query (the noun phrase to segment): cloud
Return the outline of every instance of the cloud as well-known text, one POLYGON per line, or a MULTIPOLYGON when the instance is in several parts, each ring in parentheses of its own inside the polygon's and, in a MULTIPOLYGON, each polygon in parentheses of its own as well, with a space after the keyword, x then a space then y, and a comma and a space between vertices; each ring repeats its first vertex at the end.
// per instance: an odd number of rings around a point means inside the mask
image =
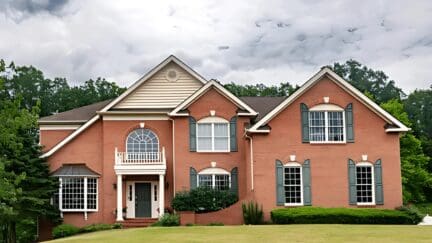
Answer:
POLYGON ((0 9, 0 57, 24 65, 32 64, 43 70, 48 76, 64 76, 76 84, 98 76, 106 77, 123 85, 129 85, 170 54, 176 55, 208 79, 215 78, 223 82, 254 83, 261 82, 272 84, 288 81, 300 85, 323 66, 352 58, 372 68, 383 70, 406 91, 429 87, 432 79, 430 69, 432 62, 432 18, 432 2, 425 0, 406 2, 402 0, 388 1, 335 1, 331 3, 311 0, 303 1, 278 1, 250 0, 247 4, 225 0, 199 1, 155 1, 151 3, 140 1, 95 0, 53 1, 47 0, 14 2, 7 0, 0 9))

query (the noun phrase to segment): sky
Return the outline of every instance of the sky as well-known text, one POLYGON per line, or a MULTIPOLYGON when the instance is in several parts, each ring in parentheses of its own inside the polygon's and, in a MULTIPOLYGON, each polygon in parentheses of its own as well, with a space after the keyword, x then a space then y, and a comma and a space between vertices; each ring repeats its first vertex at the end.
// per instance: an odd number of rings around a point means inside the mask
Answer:
POLYGON ((183 1, 75 0, 0 0, 0 58, 8 62, 13 61, 18 65, 32 65, 42 70, 48 78, 66 77, 70 83, 77 85, 91 78, 103 77, 122 86, 129 86, 170 54, 174 54, 207 79, 215 78, 223 83, 232 82, 243 84, 263 83, 269 85, 287 82, 294 84, 302 84, 323 66, 354 59, 375 70, 382 70, 406 92, 430 87, 432 83, 432 0, 357 1, 269 0, 227 1, 223 0, 207 1, 183 1))

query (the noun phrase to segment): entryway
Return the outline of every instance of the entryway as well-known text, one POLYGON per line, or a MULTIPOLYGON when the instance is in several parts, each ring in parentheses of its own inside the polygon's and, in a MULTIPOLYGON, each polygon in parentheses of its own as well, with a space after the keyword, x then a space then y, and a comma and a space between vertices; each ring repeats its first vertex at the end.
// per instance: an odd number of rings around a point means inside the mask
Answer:
POLYGON ((151 217, 151 183, 135 183, 135 218, 144 217, 151 217))

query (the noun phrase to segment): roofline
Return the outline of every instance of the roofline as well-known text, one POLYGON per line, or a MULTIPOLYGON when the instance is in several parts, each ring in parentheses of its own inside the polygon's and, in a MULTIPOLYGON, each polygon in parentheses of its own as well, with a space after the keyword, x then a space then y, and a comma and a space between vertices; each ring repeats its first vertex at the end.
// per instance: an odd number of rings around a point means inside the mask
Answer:
POLYGON ((117 104, 136 89, 164 67, 170 62, 172 61, 181 67, 198 80, 203 84, 207 84, 207 80, 187 65, 179 59, 173 55, 171 55, 156 66, 139 79, 122 94, 112 101, 102 109, 101 108, 101 112, 105 112, 117 104))
POLYGON ((337 84, 347 91, 362 103, 364 104, 374 112, 388 122, 392 123, 400 128, 386 129, 386 132, 405 132, 411 130, 394 117, 383 109, 369 98, 354 87, 328 67, 324 67, 318 72, 314 75, 295 92, 292 95, 288 97, 277 106, 273 110, 267 114, 260 120, 251 127, 248 131, 253 133, 258 131, 258 128, 266 124, 282 111, 282 110, 288 106, 298 98, 310 88, 322 77, 327 74, 337 84))
POLYGON ((243 116, 255 116, 259 114, 248 105, 236 96, 231 93, 215 80, 212 79, 185 100, 178 105, 174 110, 169 113, 170 116, 186 116, 189 114, 181 113, 177 113, 179 112, 187 107, 198 99, 208 90, 212 87, 215 87, 218 92, 230 100, 238 106, 243 108, 248 112, 239 112, 243 116))
POLYGON ((69 135, 59 143, 55 145, 55 146, 45 153, 40 156, 40 158, 45 158, 50 156, 53 154, 77 136, 87 128, 97 121, 100 117, 99 115, 95 115, 83 125, 79 127, 79 128, 69 135))
POLYGON ((38 120, 38 125, 73 125, 77 124, 78 125, 83 124, 89 120, 60 120, 62 121, 54 120, 38 120))

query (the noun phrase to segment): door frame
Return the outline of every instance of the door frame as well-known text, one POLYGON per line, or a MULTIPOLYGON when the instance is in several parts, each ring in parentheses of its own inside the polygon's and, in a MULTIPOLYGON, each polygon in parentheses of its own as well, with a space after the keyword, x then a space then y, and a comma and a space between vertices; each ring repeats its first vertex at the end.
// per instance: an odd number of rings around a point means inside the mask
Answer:
POLYGON ((136 218, 135 213, 135 184, 138 183, 150 183, 151 187, 150 190, 151 196, 150 194, 151 204, 150 202, 151 208, 151 218, 158 218, 159 214, 158 212, 159 202, 159 182, 157 181, 144 181, 139 180, 135 181, 128 181, 124 184, 126 184, 126 191, 125 189, 126 194, 125 196, 127 209, 126 218, 136 218), (156 188, 156 192, 155 194, 155 190, 156 188))

